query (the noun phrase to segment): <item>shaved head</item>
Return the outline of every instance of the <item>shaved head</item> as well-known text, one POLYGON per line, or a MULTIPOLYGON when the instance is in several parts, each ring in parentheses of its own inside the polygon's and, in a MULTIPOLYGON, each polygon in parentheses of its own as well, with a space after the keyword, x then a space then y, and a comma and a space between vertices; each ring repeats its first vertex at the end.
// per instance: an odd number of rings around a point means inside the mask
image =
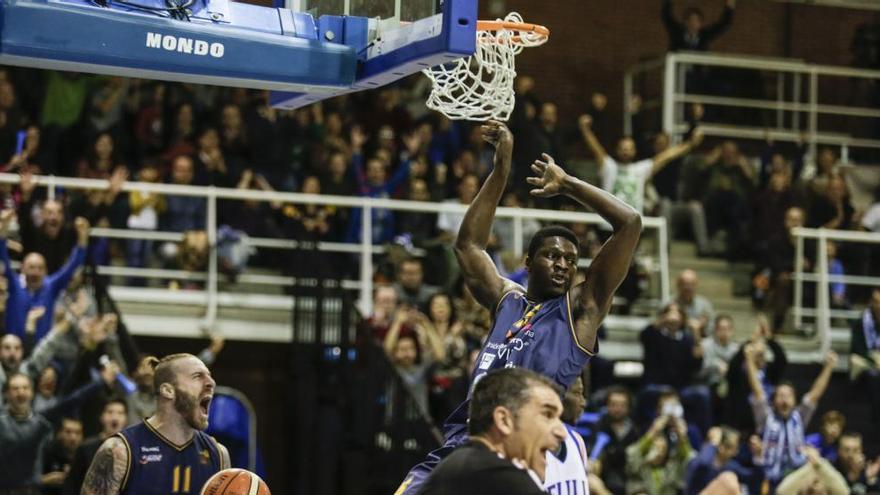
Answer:
POLYGON ((33 290, 40 289, 47 274, 47 270, 45 258, 40 253, 32 252, 25 256, 22 265, 21 272, 25 277, 25 281, 28 289, 33 290))

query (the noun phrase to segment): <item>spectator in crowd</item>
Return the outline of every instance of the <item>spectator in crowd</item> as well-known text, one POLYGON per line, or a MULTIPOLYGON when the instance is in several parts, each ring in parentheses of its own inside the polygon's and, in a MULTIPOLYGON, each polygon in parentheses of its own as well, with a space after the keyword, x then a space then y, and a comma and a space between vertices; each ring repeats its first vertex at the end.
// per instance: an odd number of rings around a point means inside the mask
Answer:
POLYGON ((688 464, 695 455, 688 439, 687 426, 682 416, 663 411, 658 415, 649 429, 638 441, 627 448, 627 494, 674 495, 684 488, 685 471, 688 464))
MULTIPOLYGON (((129 209, 130 213, 127 222, 128 229, 154 231, 158 228, 160 216, 164 214, 167 205, 164 195, 154 192, 143 190, 134 190, 129 192, 129 209)), ((145 239, 129 239, 126 243, 127 266, 141 268, 146 267, 152 251, 153 241, 145 239)), ((142 167, 137 176, 138 182, 151 183, 158 183, 160 178, 159 171, 155 163, 147 162, 142 167)), ((130 285, 143 285, 143 279, 135 279, 129 282, 130 285)))
POLYGON ((451 298, 447 293, 439 292, 432 295, 426 303, 427 314, 418 317, 422 327, 428 330, 428 334, 435 334, 442 341, 444 349, 444 359, 438 359, 433 373, 431 395, 433 416, 439 419, 447 417, 460 402, 466 398, 469 376, 465 373, 467 362, 467 345, 463 335, 461 322, 457 320, 451 298))
POLYGON ((705 155, 705 182, 702 200, 705 209, 709 231, 712 236, 712 244, 725 247, 725 254, 730 255, 748 252, 747 227, 749 223, 749 200, 753 191, 755 174, 753 168, 734 141, 727 140, 705 155))
POLYGON ((156 407, 154 383, 154 375, 155 367, 158 362, 158 357, 151 355, 143 355, 138 359, 137 367, 132 374, 132 378, 137 386, 137 390, 133 393, 126 396, 126 408, 128 415, 128 419, 127 424, 135 424, 145 418, 154 415, 156 407))
MULTIPOLYGON (((25 256, 21 270, 22 278, 12 270, 6 243, 10 223, 15 215, 14 210, 3 210, 0 214, 0 258, 5 264, 5 275, 8 285, 8 298, 6 304, 6 330, 21 337, 25 336, 25 325, 28 312, 35 307, 54 308, 58 296, 64 290, 76 270, 83 264, 89 236, 89 222, 81 217, 76 219, 77 244, 71 252, 67 264, 56 272, 47 275, 46 261, 40 253, 32 252, 25 256)), ((38 341, 45 337, 51 327, 54 312, 47 310, 37 323, 34 338, 38 341)))
POLYGON ((59 389, 59 366, 55 363, 50 363, 50 365, 44 368, 36 380, 35 394, 32 406, 35 412, 41 413, 57 404, 58 398, 57 393, 59 389))
POLYGON ((445 359, 445 347, 440 337, 432 327, 424 324, 423 316, 418 313, 414 308, 409 308, 397 312, 389 330, 384 339, 384 347, 386 354, 412 397, 416 402, 425 418, 430 418, 428 398, 430 375, 434 363, 445 359), (415 335, 400 335, 405 323, 413 328, 415 335))
MULTIPOLYGON (((205 228, 205 220, 206 210, 204 198, 188 196, 167 196, 166 201, 167 207, 164 219, 165 229, 175 232, 183 232, 195 230, 201 230, 205 228)), ((184 155, 174 158, 171 167, 170 184, 188 186, 193 185, 195 176, 194 163, 191 157, 184 155)))
POLYGON ((65 477, 62 491, 63 495, 79 495, 82 484, 91 462, 103 441, 122 430, 127 421, 127 405, 125 400, 120 398, 110 398, 104 405, 100 416, 101 432, 93 437, 89 437, 76 448, 70 468, 65 477))
MULTIPOLYGON (((493 231, 500 249, 508 251, 513 251, 515 245, 514 232, 514 221, 510 218, 498 218, 493 225, 493 231)), ((541 223, 537 220, 532 218, 522 218, 522 245, 527 246, 529 241, 541 227, 541 223)), ((502 197, 501 206, 509 208, 524 208, 528 206, 515 191, 509 191, 502 197)))
MULTIPOLYGON (((400 213, 398 217, 398 233, 405 235, 409 235, 414 245, 420 247, 424 247, 437 237, 437 213, 406 211, 400 213)), ((407 199, 414 201, 428 202, 432 200, 428 184, 424 179, 411 179, 408 186, 408 194, 407 199)))
POLYGON ((818 195, 811 200, 808 208, 806 226, 812 228, 820 228, 844 230, 851 230, 857 225, 854 215, 855 211, 850 201, 849 194, 844 178, 839 175, 832 175, 828 180, 826 188, 818 195))
POLYGON ((394 287, 402 304, 418 308, 427 308, 428 300, 437 292, 435 288, 428 286, 424 283, 424 279, 423 266, 421 260, 414 258, 407 258, 398 263, 397 274, 397 281, 394 287))
POLYGON ((769 177, 767 186, 752 199, 752 216, 753 220, 751 234, 755 258, 760 260, 772 255, 770 243, 776 234, 784 227, 786 210, 796 205, 795 194, 791 187, 792 176, 790 170, 786 169, 772 172, 769 177))
POLYGON ((420 492, 429 495, 456 493, 464 495, 499 492, 514 495, 528 495, 545 493, 543 488, 546 466, 546 452, 555 451, 567 435, 560 418, 562 407, 558 385, 545 377, 523 368, 493 370, 476 383, 470 407, 468 429, 469 441, 456 449, 433 471, 420 492))
POLYGON ((5 167, 4 171, 9 172, 19 171, 23 173, 43 173, 48 174, 56 172, 56 158, 53 152, 49 147, 45 145, 40 128, 35 125, 26 126, 24 141, 22 149, 20 153, 12 155, 5 167))
MULTIPOLYGON (((809 454, 804 452, 812 452, 821 459, 817 451, 807 446, 805 439, 805 430, 822 396, 827 388, 833 369, 837 361, 837 355, 832 350, 827 354, 822 370, 809 391, 797 406, 795 389, 790 382, 780 382, 769 399, 759 377, 757 353, 760 349, 752 344, 746 344, 745 353, 746 357, 745 362, 752 394, 752 404, 756 430, 761 435, 764 448, 763 464, 766 478, 774 488, 788 475, 807 463, 809 454)), ((816 463, 811 461, 810 465, 815 467, 816 463)))
MULTIPOLYGON (((352 153, 351 164, 358 185, 357 189, 359 196, 374 198, 391 198, 409 177, 410 165, 410 158, 414 156, 421 144, 416 134, 411 134, 405 139, 407 151, 401 152, 401 163, 393 175, 389 179, 388 172, 391 163, 386 163, 379 154, 364 160, 364 146, 367 140, 367 136, 361 132, 352 131, 352 153)), ((382 243, 392 240, 394 233, 394 218, 391 211, 384 209, 372 208, 372 243, 382 243)), ((359 241, 361 233, 361 209, 354 209, 351 213, 347 238, 349 242, 359 241)))
POLYGON ((832 495, 844 495, 849 493, 847 482, 843 477, 827 460, 822 458, 818 451, 811 447, 807 446, 802 449, 805 460, 801 467, 788 474, 785 478, 776 488, 775 493, 779 495, 796 495, 818 493, 832 495))
POLYGON ((636 426, 631 417, 631 401, 629 393, 622 387, 616 386, 608 389, 606 397, 606 412, 601 418, 597 428, 600 434, 607 436, 607 442, 598 454, 591 454, 594 472, 599 472, 602 480, 607 488, 615 495, 625 495, 627 475, 626 469, 627 461, 626 453, 627 448, 638 440, 640 436, 636 426))
MULTIPOLYGON (((235 187, 241 172, 238 168, 242 165, 232 160, 227 160, 223 149, 220 144, 220 137, 216 128, 208 127, 201 131, 198 141, 198 147, 194 155, 197 165, 197 176, 195 183, 213 185, 220 187, 235 187)), ((186 156, 188 153, 179 153, 186 156)))
POLYGON ((718 314, 714 320, 714 327, 711 336, 703 337, 701 345, 703 356, 702 367, 699 373, 700 379, 718 393, 718 389, 723 383, 726 390, 726 377, 730 363, 739 348, 738 344, 733 341, 734 329, 734 323, 732 317, 727 314, 718 314))
POLYGON ((58 200, 47 200, 43 202, 40 212, 42 223, 38 226, 34 224, 32 217, 34 206, 36 183, 31 173, 23 173, 20 185, 21 197, 17 217, 22 245, 25 252, 34 252, 39 253, 45 258, 48 272, 55 272, 63 266, 76 242, 77 238, 75 229, 71 226, 65 224, 65 216, 63 206, 58 200))
POLYGON ((640 412, 640 419, 645 419, 655 407, 657 395, 670 387, 680 392, 683 401, 687 406, 689 418, 705 433, 711 423, 710 397, 708 388, 701 385, 691 385, 702 365, 702 349, 699 335, 695 336, 684 327, 683 313, 676 303, 671 303, 664 307, 656 322, 643 329, 640 335, 643 351, 644 372, 643 379, 645 386, 639 396, 640 412))
MULTIPOLYGON (((379 342, 383 342, 387 333, 399 310, 401 309, 397 292, 392 285, 377 285, 373 291, 373 312, 365 322, 371 337, 379 342)), ((411 332, 411 329, 407 328, 404 334, 411 332)))
POLYGON ((685 269, 679 275, 676 282, 677 292, 672 301, 676 303, 683 312, 686 319, 683 323, 696 335, 702 336, 711 332, 715 314, 713 305, 706 297, 698 294, 699 278, 695 270, 685 269))
POLYGON ((862 313, 860 318, 856 319, 852 324, 850 355, 850 376, 856 383, 858 389, 863 391, 870 402, 870 412, 874 429, 873 434, 880 438, 880 287, 875 287, 872 291, 868 306, 862 313))
MULTIPOLYGON (((166 199, 166 208, 164 216, 159 219, 163 230, 185 233, 192 232, 203 232, 206 226, 206 202, 204 198, 192 196, 173 196, 169 195, 166 199)), ((187 186, 194 184, 194 162, 189 156, 181 155, 173 159, 171 170, 171 184, 187 186)), ((182 246, 172 242, 167 242, 162 245, 161 253, 166 265, 173 265, 178 262, 178 257, 185 258, 186 245, 182 246)))
MULTIPOLYGON (((760 305, 762 301, 767 310, 772 311, 772 318, 773 328, 781 329, 792 301, 792 275, 794 271, 795 249, 794 229, 805 225, 805 211, 799 207, 791 207, 786 210, 783 227, 769 240, 766 258, 760 259, 757 264, 758 272, 753 280, 755 291, 755 299, 760 305)), ((804 270, 809 270, 811 265, 810 259, 804 258, 804 270)))
POLYGON ((725 426, 711 428, 707 435, 707 439, 699 453, 691 462, 687 470, 684 494, 689 495, 707 494, 720 495, 727 494, 736 495, 740 493, 740 478, 751 478, 752 472, 739 464, 735 458, 739 449, 740 441, 740 433, 735 429, 725 426))
POLYGON ((850 495, 861 495, 880 492, 880 457, 872 461, 868 461, 864 452, 862 435, 854 432, 846 432, 841 435, 838 446, 836 467, 843 476, 848 486, 850 495))
MULTIPOLYGON (((687 155, 673 160, 653 176, 652 183, 659 197, 659 208, 658 213, 666 219, 669 226, 669 238, 678 239, 681 225, 687 225, 692 235, 697 248, 697 255, 707 256, 716 254, 709 241, 705 212, 701 202, 693 198, 685 184, 685 179, 693 181, 691 177, 685 177, 686 171, 685 166, 690 166, 691 162, 698 158, 693 155, 687 155)), ((660 155, 671 148, 669 135, 664 132, 659 132, 653 138, 652 145, 652 152, 654 156, 660 155)))
POLYGON ((641 213, 645 211, 645 189, 651 178, 666 165, 691 151, 702 142, 702 132, 698 130, 693 133, 690 140, 666 149, 654 157, 635 162, 637 155, 635 140, 631 137, 625 136, 618 141, 616 151, 617 159, 612 158, 605 150, 592 131, 592 117, 584 115, 579 118, 578 124, 582 136, 598 165, 603 189, 612 193, 641 213))
POLYGON ((749 341, 740 348, 731 360, 728 370, 727 379, 729 390, 725 409, 726 415, 725 422, 744 432, 753 431, 757 428, 753 418, 750 399, 751 389, 746 363, 745 351, 748 345, 754 350, 754 363, 759 373, 760 382, 765 392, 765 396, 771 396, 775 388, 783 379, 787 363, 787 357, 784 350, 773 334, 766 320, 759 318, 758 325, 749 341), (767 355, 768 349, 770 356, 769 361, 767 355))
POLYGON ((75 452, 82 442, 83 438, 83 426, 80 420, 73 418, 63 418, 54 438, 45 452, 42 467, 43 471, 41 481, 43 495, 61 495, 62 487, 71 467, 75 452))
POLYGON ((36 494, 44 471, 42 463, 51 438, 53 429, 62 418, 63 414, 75 408, 89 397, 97 392, 104 386, 112 386, 119 369, 114 362, 102 368, 101 378, 79 389, 59 403, 56 407, 41 414, 35 413, 32 409, 33 390, 31 378, 21 373, 14 373, 9 376, 2 388, 7 407, 0 414, 0 491, 11 491, 15 493, 36 494))
MULTIPOLYGON (((474 174, 468 173, 463 176, 458 185, 458 198, 445 201, 447 204, 470 205, 473 201, 480 187, 480 182, 478 177, 474 174)), ((453 239, 457 234, 464 218, 464 212, 457 212, 443 211, 438 214, 437 221, 437 228, 441 235, 445 239, 453 239)))
MULTIPOLYGON (((21 338, 13 334, 5 334, 0 341, 0 387, 4 384, 9 376, 16 373, 24 374, 33 381, 37 380, 41 372, 49 365, 58 349, 60 341, 71 325, 65 318, 55 326, 46 337, 39 342, 27 358, 24 357, 24 352, 21 338)), ((42 307, 32 311, 29 320, 30 324, 35 327, 35 321, 40 318, 44 311, 42 307)))
POLYGON ((817 449, 822 457, 833 463, 837 462, 838 454, 838 443, 846 425, 846 419, 844 415, 835 409, 822 414, 819 431, 806 436, 806 443, 817 449))
POLYGON ((712 24, 706 25, 703 11, 697 7, 691 7, 685 10, 683 23, 674 17, 673 11, 672 0, 663 0, 662 18, 670 40, 669 51, 708 51, 711 43, 730 28, 732 21, 736 0, 726 0, 724 11, 720 19, 712 24))
POLYGON ((830 147, 823 146, 818 149, 817 154, 813 163, 805 167, 802 173, 802 179, 808 182, 808 191, 811 200, 816 197, 825 194, 832 177, 839 176, 841 171, 840 166, 836 152, 830 147))
POLYGON ((477 302, 472 293, 463 280, 463 277, 459 277, 454 285, 453 304, 458 319, 463 325, 462 331, 464 336, 472 345, 475 341, 478 348, 482 340, 488 334, 491 324, 491 315, 489 311, 477 302))

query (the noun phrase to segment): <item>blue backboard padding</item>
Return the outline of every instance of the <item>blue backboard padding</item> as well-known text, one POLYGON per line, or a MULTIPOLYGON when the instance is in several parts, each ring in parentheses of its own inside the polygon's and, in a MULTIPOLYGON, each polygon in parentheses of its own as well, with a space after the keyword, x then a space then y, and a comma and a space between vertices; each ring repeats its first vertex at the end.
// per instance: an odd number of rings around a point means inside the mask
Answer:
MULTIPOLYGON (((146 14, 122 13, 108 9, 48 2, 6 0, 2 2, 2 26, 0 30, 0 57, 11 56, 120 68, 119 75, 135 75, 137 69, 248 80, 281 82, 299 85, 348 87, 354 81, 357 54, 352 48, 342 45, 236 28, 228 25, 177 21, 146 14), (200 55, 147 46, 148 33, 158 34, 222 45, 222 56, 200 55), (127 74, 125 69, 136 70, 127 74)), ((263 22, 269 20, 274 9, 260 8, 263 22)), ((274 21, 281 28, 276 13, 274 21)))
MULTIPOLYGON (((473 0, 446 0, 443 5, 443 21, 441 34, 432 38, 419 40, 405 45, 400 48, 359 63, 356 80, 351 89, 319 94, 278 92, 273 90, 270 95, 270 103, 274 106, 285 108, 298 108, 334 96, 348 92, 383 86, 431 66, 438 65, 460 57, 473 55, 476 47, 477 2, 473 0)), ((356 46, 356 40, 347 39, 343 40, 350 46, 356 46)), ((329 16, 322 16, 319 20, 319 28, 323 19, 329 16)), ((359 58, 363 59, 363 52, 359 58)))

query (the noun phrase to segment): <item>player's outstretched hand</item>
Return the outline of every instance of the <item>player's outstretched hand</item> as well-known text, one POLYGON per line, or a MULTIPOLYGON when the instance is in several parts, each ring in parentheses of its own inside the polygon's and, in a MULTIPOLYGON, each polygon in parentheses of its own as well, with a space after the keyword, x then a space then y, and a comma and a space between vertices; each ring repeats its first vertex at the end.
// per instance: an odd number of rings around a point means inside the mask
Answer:
POLYGON ((528 183, 534 187, 530 192, 532 195, 545 198, 549 198, 558 195, 562 191, 565 180, 568 176, 562 168, 556 164, 552 157, 544 152, 541 159, 536 160, 531 167, 532 170, 538 177, 530 177, 526 179, 528 183))

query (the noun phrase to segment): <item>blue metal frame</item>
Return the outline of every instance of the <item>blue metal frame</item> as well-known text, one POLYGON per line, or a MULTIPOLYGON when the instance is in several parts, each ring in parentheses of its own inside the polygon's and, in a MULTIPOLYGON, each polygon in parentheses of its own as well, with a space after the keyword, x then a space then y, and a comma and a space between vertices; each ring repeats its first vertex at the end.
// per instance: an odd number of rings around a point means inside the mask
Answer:
POLYGON ((224 0, 195 0, 187 8, 188 20, 172 19, 165 12, 165 0, 103 0, 104 6, 92 0, 1 0, 0 5, 0 64, 273 90, 271 101, 282 108, 294 108, 335 95, 385 85, 427 67, 472 54, 475 48, 476 0, 445 0, 443 9, 441 33, 433 37, 402 45, 386 53, 371 55, 368 44, 369 19, 358 17, 322 16, 316 24, 311 15, 282 8, 263 7, 224 0), (145 9, 160 9, 162 16, 145 9))

